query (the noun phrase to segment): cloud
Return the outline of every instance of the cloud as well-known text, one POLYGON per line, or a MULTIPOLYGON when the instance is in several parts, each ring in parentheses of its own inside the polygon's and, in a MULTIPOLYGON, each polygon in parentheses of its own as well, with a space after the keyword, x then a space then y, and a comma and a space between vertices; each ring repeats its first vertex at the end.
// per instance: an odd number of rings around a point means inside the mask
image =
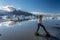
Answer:
POLYGON ((44 14, 46 13, 42 12, 30 12, 33 14, 39 15, 44 14))
MULTIPOLYGON (((0 7, 0 10, 3 10, 8 12, 11 12, 13 11, 16 10, 16 8, 14 6, 6 5, 6 6, 2 6, 0 7)), ((19 9, 21 9, 20 7, 19 9)), ((18 9, 18 8, 17 9, 18 9)))
POLYGON ((39 12, 31 12, 32 14, 39 15, 51 16, 60 16, 60 13, 51 13, 39 12))
POLYGON ((18 8, 16 9, 21 10, 23 8, 18 8))
POLYGON ((33 14, 39 15, 48 14, 53 14, 51 13, 40 12, 30 12, 33 14))

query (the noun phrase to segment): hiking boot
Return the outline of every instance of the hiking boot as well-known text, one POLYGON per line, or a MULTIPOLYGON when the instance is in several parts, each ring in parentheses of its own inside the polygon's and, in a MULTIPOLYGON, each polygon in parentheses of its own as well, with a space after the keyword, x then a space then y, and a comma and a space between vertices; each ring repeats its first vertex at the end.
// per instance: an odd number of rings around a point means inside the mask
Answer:
POLYGON ((39 36, 39 33, 37 32, 35 32, 35 36, 39 36))

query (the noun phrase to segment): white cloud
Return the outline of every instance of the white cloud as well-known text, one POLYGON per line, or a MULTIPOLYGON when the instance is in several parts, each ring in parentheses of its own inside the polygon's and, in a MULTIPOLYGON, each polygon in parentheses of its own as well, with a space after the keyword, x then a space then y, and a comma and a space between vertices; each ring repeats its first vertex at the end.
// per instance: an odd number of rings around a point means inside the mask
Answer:
POLYGON ((43 12, 30 12, 33 14, 39 15, 40 13, 40 15, 45 13, 43 12))
POLYGON ((39 15, 51 16, 60 16, 60 13, 51 13, 39 12, 31 12, 32 14, 39 15))
POLYGON ((23 8, 17 8, 19 10, 23 8))
POLYGON ((48 14, 53 14, 51 13, 40 12, 30 12, 33 14, 39 15, 43 14, 41 15, 45 14, 43 15, 48 14))

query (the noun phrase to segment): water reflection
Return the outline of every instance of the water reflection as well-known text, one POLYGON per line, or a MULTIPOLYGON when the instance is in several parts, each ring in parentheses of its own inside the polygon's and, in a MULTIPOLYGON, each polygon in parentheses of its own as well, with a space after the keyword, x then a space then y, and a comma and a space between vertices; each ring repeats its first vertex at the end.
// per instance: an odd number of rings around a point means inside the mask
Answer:
POLYGON ((54 36, 46 37, 42 36, 44 35, 38 35, 40 36, 35 36, 35 39, 38 40, 60 40, 60 39, 54 36))
MULTIPOLYGON (((59 40, 60 37, 60 30, 57 30, 55 28, 52 28, 53 26, 55 26, 56 23, 59 23, 60 24, 60 21, 57 21, 57 22, 56 21, 53 22, 53 21, 45 21, 43 23, 48 31, 49 31, 51 35, 54 35, 50 37, 35 36, 34 33, 36 31, 36 28, 37 28, 37 22, 35 20, 31 20, 31 21, 24 21, 24 22, 13 22, 13 21, 6 21, 6 22, 2 22, 2 23, 0 23, 0 34, 2 34, 2 36, 0 36, 0 40, 7 40, 8 39, 8 40, 59 40), (52 24, 54 24, 52 25, 52 24), (55 22, 55 23, 54 23, 55 22), (33 35, 34 35, 34 36, 33 35), (58 38, 57 37, 58 37, 58 38), (5 39, 4 39, 5 38, 5 39)), ((40 29, 39 33, 44 33, 44 31, 42 30, 42 28, 40 29)), ((60 25, 59 26, 60 26, 60 25)))
POLYGON ((12 21, 8 21, 0 23, 0 27, 7 26, 5 27, 10 27, 16 23, 12 21))

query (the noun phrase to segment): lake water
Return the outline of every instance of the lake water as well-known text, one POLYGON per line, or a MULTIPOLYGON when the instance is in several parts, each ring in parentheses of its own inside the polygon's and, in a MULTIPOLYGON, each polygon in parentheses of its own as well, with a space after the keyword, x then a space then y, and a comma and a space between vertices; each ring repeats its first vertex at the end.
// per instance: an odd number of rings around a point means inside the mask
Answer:
MULTIPOLYGON (((30 21, 17 22, 10 21, 2 22, 0 24, 0 31, 1 37, 0 35, 0 40, 60 40, 60 20, 43 20, 43 22, 42 22, 45 27, 47 30, 52 36, 53 37, 47 38, 39 36, 35 36, 34 34, 37 28, 37 21, 35 20, 28 20, 30 21)), ((45 34, 45 33, 42 27, 41 27, 39 31, 39 34, 45 34)))

